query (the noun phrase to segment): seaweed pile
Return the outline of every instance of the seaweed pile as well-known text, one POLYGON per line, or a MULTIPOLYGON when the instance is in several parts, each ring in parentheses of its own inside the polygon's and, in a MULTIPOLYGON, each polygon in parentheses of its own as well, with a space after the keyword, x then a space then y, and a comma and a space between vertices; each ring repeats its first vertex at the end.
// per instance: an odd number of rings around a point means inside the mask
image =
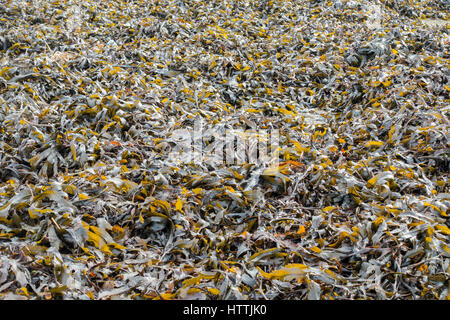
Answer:
POLYGON ((3 0, 0 7, 0 298, 9 299, 449 299, 449 289, 449 100, 450 83, 448 1, 366 0, 153 0, 84 0, 34 1, 3 0), (167 151, 178 143, 173 133, 200 119, 209 126, 244 130, 269 128, 279 130, 279 161, 278 165, 175 162, 167 158, 167 151))

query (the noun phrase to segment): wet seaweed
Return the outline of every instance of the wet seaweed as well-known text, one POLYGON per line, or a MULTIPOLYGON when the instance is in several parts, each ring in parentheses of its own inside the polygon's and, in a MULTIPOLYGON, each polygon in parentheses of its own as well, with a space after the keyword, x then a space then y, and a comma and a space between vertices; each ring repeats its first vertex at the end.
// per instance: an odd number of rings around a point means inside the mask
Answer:
POLYGON ((2 299, 440 299, 449 299, 449 96, 450 86, 448 2, 390 0, 375 2, 362 0, 292 1, 170 0, 164 1, 74 0, 35 1, 6 0, 0 4, 0 295, 2 299), (216 145, 225 130, 278 130, 280 137, 276 164, 175 161, 167 155, 181 144, 177 129, 193 129, 200 120, 220 134, 200 138, 204 148, 216 145))

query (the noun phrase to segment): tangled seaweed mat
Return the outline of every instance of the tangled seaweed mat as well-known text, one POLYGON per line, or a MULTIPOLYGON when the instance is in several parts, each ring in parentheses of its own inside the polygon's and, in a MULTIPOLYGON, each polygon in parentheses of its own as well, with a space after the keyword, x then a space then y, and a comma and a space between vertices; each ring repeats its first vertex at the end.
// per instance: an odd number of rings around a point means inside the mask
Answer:
POLYGON ((5 299, 449 299, 449 224, 448 217, 449 131, 449 36, 448 1, 344 1, 260 1, 132 1, 108 0, 24 1, 3 0, 0 7, 0 295, 5 299), (172 134, 178 128, 191 128, 193 119, 203 119, 209 126, 239 129, 272 128, 280 131, 279 166, 176 163, 169 161, 166 151, 177 143, 172 134))

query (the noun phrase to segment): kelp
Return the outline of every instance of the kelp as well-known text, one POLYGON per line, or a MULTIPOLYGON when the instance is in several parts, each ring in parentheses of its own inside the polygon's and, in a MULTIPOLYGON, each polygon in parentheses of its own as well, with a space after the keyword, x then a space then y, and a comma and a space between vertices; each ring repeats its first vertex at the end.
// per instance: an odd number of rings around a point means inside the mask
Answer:
MULTIPOLYGON (((1 299, 324 299, 449 299, 449 100, 450 83, 448 1, 360 0, 293 1, 239 0, 202 1, 186 0, 148 1, 140 0, 36 1, 7 0, 0 4, 0 293, 1 299), (275 158, 254 163, 239 158, 234 164, 216 159, 213 152, 227 131, 251 133, 254 142, 271 130, 280 133, 275 158), (170 157, 184 147, 183 140, 190 131, 207 153, 207 160, 195 149, 170 157), (200 121, 208 131, 195 130, 200 121)), ((226 147, 238 156, 238 144, 226 147)), ((247 154, 257 154, 255 142, 247 154)))

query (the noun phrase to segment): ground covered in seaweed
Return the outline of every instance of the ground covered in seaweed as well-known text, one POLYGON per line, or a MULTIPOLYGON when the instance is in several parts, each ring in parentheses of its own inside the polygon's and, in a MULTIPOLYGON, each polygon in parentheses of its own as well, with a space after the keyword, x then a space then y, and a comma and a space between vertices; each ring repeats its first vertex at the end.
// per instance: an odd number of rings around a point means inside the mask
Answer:
POLYGON ((3 0, 0 7, 0 297, 7 299, 449 299, 449 223, 448 219, 449 129, 449 1, 360 0, 150 1, 95 0, 27 1, 3 0), (209 128, 256 129, 277 129, 279 134, 279 165, 176 162, 167 157, 167 151, 178 143, 173 134, 179 128, 190 128, 200 118, 209 128))

